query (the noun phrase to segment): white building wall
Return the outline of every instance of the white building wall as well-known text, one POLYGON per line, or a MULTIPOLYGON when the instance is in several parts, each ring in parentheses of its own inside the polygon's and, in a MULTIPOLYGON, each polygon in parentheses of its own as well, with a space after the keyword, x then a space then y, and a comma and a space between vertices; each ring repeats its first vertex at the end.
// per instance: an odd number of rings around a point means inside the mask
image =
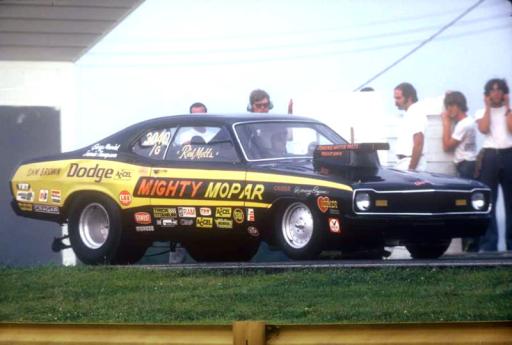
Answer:
MULTIPOLYGON (((65 62, 20 62, 0 61, 0 105, 7 106, 41 106, 52 107, 60 110, 61 122, 61 143, 62 151, 68 151, 75 148, 75 140, 77 136, 76 119, 76 87, 75 64, 65 62)), ((61 252, 63 256, 63 264, 68 265, 75 264, 76 260, 72 251, 68 249, 61 252)), ((62 232, 67 232, 66 226, 62 232)))

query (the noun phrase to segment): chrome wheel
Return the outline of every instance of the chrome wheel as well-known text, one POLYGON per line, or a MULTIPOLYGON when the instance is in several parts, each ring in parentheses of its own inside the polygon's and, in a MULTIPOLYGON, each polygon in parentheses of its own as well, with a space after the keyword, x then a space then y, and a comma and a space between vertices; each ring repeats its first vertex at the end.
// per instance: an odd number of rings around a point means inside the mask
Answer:
POLYGON ((80 216, 79 223, 79 232, 80 238, 84 245, 91 249, 96 249, 104 245, 107 240, 109 234, 110 224, 109 215, 106 209, 100 203, 91 203, 84 208, 80 216))
POLYGON ((288 206, 283 214, 282 225, 281 229, 282 229, 283 238, 289 246, 295 249, 301 249, 307 246, 310 242, 312 238, 314 229, 313 218, 312 212, 310 210, 304 203, 297 202, 288 206))

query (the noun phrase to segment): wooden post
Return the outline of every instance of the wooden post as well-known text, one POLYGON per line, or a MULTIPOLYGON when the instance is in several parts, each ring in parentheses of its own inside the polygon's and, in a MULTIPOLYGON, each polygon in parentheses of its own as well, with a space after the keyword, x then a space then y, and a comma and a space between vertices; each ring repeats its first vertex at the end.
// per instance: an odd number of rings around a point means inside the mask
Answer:
POLYGON ((266 332, 265 330, 266 326, 265 322, 261 321, 238 321, 233 323, 233 345, 266 345, 266 332))

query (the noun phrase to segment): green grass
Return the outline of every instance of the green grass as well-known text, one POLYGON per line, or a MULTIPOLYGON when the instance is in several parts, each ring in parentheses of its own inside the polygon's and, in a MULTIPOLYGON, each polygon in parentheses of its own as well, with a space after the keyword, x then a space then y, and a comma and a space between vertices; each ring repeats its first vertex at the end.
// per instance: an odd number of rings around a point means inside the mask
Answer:
POLYGON ((159 270, 140 268, 90 267, 59 267, 13 268, 0 267, 0 322, 19 322, 196 323, 223 324, 238 320, 263 320, 270 323, 402 322, 512 320, 512 270, 508 268, 418 268, 346 269, 309 269, 270 273, 261 271, 159 270))

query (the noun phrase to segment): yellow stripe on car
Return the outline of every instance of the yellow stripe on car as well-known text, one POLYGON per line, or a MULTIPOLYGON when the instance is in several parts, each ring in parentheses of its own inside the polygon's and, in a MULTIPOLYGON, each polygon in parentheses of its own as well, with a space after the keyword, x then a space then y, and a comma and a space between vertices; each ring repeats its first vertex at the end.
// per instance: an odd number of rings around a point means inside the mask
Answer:
POLYGON ((283 183, 301 185, 308 185, 325 187, 348 191, 354 191, 351 187, 347 185, 329 181, 320 180, 320 179, 300 177, 288 175, 272 174, 267 173, 247 172, 247 181, 262 182, 279 183, 283 183))

